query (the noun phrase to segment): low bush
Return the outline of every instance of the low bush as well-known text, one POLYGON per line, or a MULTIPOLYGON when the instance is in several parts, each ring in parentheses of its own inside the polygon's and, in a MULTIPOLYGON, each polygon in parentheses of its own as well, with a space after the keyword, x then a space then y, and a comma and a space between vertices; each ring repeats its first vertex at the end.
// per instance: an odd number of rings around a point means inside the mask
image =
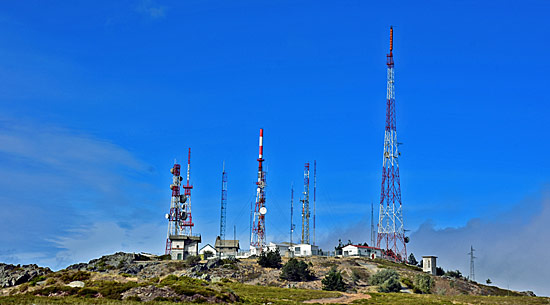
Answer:
POLYGON ((323 290, 334 291, 345 291, 346 289, 346 285, 342 277, 341 272, 337 271, 337 270, 334 266, 325 277, 322 281, 323 286, 322 288, 323 290))
POLYGON ((200 256, 195 256, 191 255, 193 256, 188 256, 185 260, 186 265, 190 267, 197 265, 200 261, 201 260, 200 256))
POLYGON ((292 258, 283 266, 280 278, 289 281, 307 281, 313 279, 314 275, 310 270, 308 265, 304 261, 300 261, 294 258, 292 258))
POLYGON ((43 281, 47 278, 44 276, 38 276, 33 278, 32 279, 29 283, 30 286, 35 286, 38 282, 43 281))
POLYGON ((417 274, 414 279, 414 282, 415 292, 419 291, 421 293, 425 294, 429 294, 434 284, 434 282, 431 276, 427 274, 417 274))
POLYGON ((74 281, 84 281, 89 279, 91 275, 91 273, 86 271, 78 271, 74 272, 65 272, 59 275, 59 279, 64 283, 68 283, 74 281))
POLYGON ((88 288, 96 290, 104 297, 109 299, 113 299, 120 300, 122 297, 122 293, 132 288, 140 286, 138 283, 132 282, 128 282, 124 283, 112 281, 94 281, 88 288))
POLYGON ((399 274, 395 270, 389 269, 384 269, 374 274, 371 278, 371 283, 374 285, 379 285, 378 291, 382 292, 397 292, 401 290, 401 285, 399 282, 399 274))
POLYGON ((443 275, 447 276, 460 279, 461 277, 462 279, 462 275, 461 272, 457 269, 456 271, 452 271, 452 270, 445 272, 445 274, 443 275))

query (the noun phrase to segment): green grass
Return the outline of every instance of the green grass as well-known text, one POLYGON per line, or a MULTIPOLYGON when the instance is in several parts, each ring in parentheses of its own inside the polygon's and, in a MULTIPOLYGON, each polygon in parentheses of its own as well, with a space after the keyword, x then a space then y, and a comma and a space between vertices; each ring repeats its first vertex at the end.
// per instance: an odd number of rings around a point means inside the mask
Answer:
POLYGON ((374 304, 378 305, 401 304, 425 305, 440 304, 466 304, 483 305, 487 304, 510 305, 527 305, 550 304, 550 298, 531 297, 521 296, 523 297, 515 296, 479 296, 465 295, 451 296, 429 295, 424 295, 397 293, 369 293, 372 298, 367 300, 359 300, 353 303, 356 304, 374 304))

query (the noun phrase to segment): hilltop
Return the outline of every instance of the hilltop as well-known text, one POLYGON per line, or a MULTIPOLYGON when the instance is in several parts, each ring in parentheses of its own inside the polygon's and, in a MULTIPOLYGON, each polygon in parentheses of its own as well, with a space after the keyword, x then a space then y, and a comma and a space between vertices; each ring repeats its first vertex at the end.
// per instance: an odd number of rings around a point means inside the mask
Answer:
MULTIPOLYGON (((214 259, 201 261, 196 257, 181 261, 164 260, 164 256, 120 252, 83 263, 75 264, 56 272, 33 265, 23 266, 3 265, 0 274, 0 283, 4 283, 0 293, 0 304, 38 303, 43 304, 82 304, 86 303, 113 304, 120 302, 147 302, 167 304, 171 302, 187 303, 196 302, 223 303, 259 303, 292 304, 305 302, 312 303, 345 303, 354 302, 374 304, 399 303, 445 304, 452 302, 458 304, 549 304, 550 299, 537 297, 531 292, 512 291, 468 281, 462 278, 431 276, 433 283, 430 294, 417 294, 413 283, 416 275, 424 273, 417 267, 379 259, 355 258, 311 257, 300 259, 305 262, 314 275, 310 281, 289 281, 280 279, 281 269, 260 267, 255 258, 238 260, 214 259), (379 293, 376 285, 371 285, 371 277, 381 270, 394 270, 399 274, 401 289, 400 293, 379 293), (322 280, 333 267, 340 273, 346 285, 345 292, 323 291, 322 280)), ((288 262, 288 258, 282 258, 282 264, 288 262)))

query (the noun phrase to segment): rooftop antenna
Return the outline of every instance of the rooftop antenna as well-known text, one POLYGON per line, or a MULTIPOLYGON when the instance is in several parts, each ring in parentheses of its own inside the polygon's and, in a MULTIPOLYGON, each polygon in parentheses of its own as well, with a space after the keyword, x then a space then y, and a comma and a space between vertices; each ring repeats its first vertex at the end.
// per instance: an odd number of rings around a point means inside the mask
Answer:
POLYGON ((474 260, 476 257, 474 256, 474 252, 475 250, 472 245, 469 253, 467 253, 470 257, 470 271, 469 278, 471 281, 475 281, 474 264, 474 260))

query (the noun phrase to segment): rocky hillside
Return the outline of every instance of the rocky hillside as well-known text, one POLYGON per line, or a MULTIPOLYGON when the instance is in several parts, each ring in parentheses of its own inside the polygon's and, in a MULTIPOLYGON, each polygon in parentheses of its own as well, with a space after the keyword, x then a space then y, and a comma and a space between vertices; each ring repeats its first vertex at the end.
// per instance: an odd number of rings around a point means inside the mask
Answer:
MULTIPOLYGON (((301 291, 300 296, 308 295, 309 291, 318 291, 314 297, 331 296, 329 292, 322 292, 322 280, 333 267, 340 272, 346 285, 347 294, 358 296, 368 296, 377 294, 377 286, 371 284, 371 277, 380 270, 391 269, 399 273, 402 294, 414 295, 415 288, 412 283, 417 274, 424 274, 418 267, 395 263, 380 259, 311 257, 302 259, 313 273, 313 279, 306 281, 289 281, 281 279, 281 268, 262 268, 254 258, 239 260, 223 260, 215 259, 200 261, 197 257, 182 261, 162 260, 166 257, 143 254, 124 253, 120 252, 83 263, 72 265, 63 270, 56 272, 35 265, 19 266, 0 264, 0 295, 26 295, 56 297, 67 296, 148 301, 168 300, 178 302, 193 302, 200 301, 220 303, 241 302, 251 298, 250 291, 256 292, 257 288, 251 290, 246 287, 269 287, 278 291, 301 291), (296 288, 290 290, 281 288, 296 288)), ((457 278, 433 276, 432 295, 447 296, 471 295, 476 296, 535 296, 530 292, 520 292, 504 290, 497 287, 484 285, 457 278)), ((283 264, 289 260, 283 257, 283 264)))

